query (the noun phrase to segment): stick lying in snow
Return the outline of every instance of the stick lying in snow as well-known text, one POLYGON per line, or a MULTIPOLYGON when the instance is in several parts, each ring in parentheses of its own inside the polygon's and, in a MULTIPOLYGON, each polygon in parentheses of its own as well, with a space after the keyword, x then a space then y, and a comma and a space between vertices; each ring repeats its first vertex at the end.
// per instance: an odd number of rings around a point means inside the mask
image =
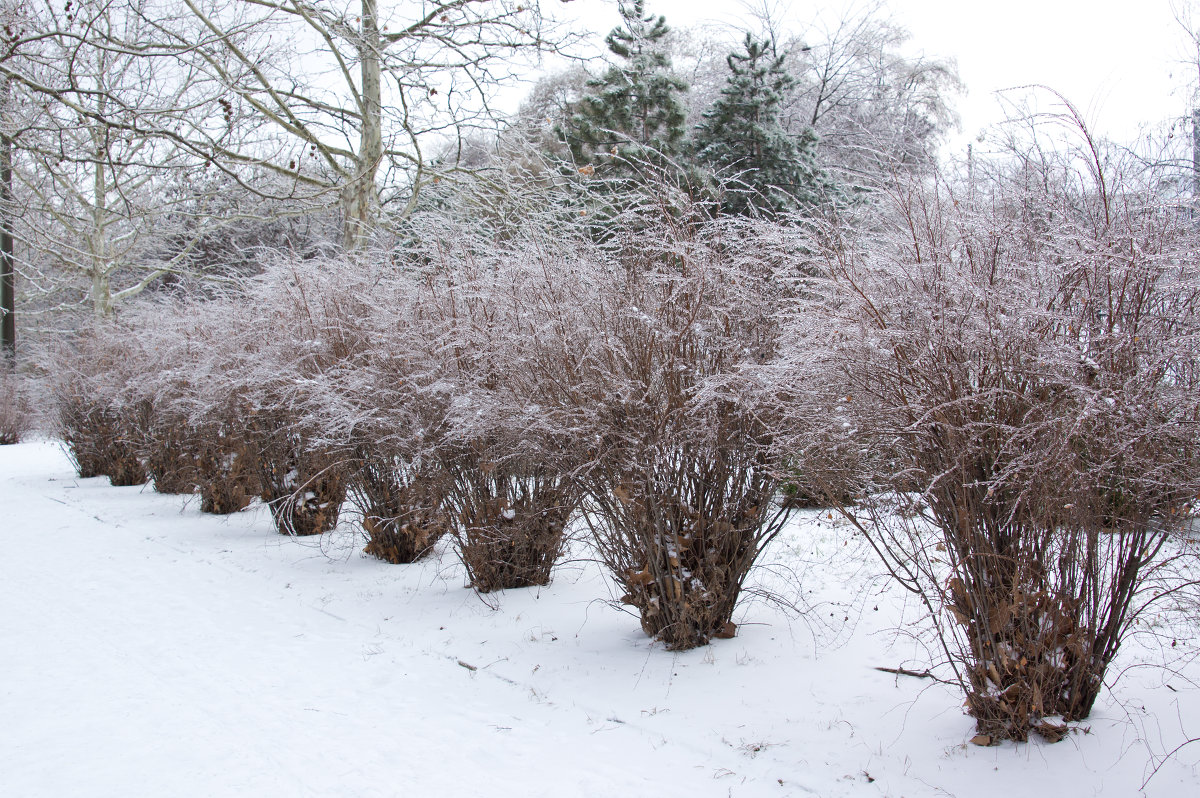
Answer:
POLYGON ((892 674, 909 676, 917 678, 926 678, 937 679, 934 675, 927 670, 920 672, 910 670, 902 668, 889 668, 876 666, 875 670, 892 674))

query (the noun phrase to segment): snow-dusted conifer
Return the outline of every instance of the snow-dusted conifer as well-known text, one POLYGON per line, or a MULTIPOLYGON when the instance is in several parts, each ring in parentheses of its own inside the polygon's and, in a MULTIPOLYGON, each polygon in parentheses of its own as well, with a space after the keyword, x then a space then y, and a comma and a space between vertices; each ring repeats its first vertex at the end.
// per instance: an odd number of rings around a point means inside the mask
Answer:
POLYGON ((660 169, 679 152, 685 135, 685 112, 678 96, 687 89, 686 84, 672 74, 670 58, 664 40, 670 30, 664 18, 646 14, 644 0, 619 5, 623 22, 605 38, 611 53, 620 60, 609 67, 603 76, 588 82, 588 93, 579 101, 563 134, 578 165, 596 170, 601 176, 627 177, 642 172, 641 164, 651 164, 660 169))
POLYGON ((817 161, 815 132, 807 127, 800 136, 789 135, 780 121, 780 108, 796 80, 785 70, 785 56, 776 56, 771 42, 760 42, 747 33, 743 51, 729 54, 727 61, 730 72, 726 86, 697 127, 695 145, 699 160, 730 181, 725 187, 721 202, 723 212, 744 215, 772 215, 799 209, 810 209, 830 201, 835 187, 817 161))

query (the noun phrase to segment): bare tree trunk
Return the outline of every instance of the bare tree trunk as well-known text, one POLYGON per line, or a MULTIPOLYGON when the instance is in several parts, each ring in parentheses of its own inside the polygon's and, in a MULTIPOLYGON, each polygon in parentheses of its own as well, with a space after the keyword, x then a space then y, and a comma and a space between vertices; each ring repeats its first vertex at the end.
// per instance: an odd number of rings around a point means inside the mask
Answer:
POLYGON ((1200 107, 1193 110, 1193 134, 1192 141, 1193 151, 1192 155, 1193 165, 1193 202, 1200 198, 1200 107))
MULTIPOLYGON (((13 222, 12 158, 13 144, 12 138, 6 130, 0 136, 0 356, 11 363, 15 362, 16 352, 15 302, 15 268, 13 222)), ((5 80, 2 107, 7 110, 11 95, 11 81, 5 80)))
POLYGON ((105 256, 104 229, 107 223, 106 216, 106 183, 103 163, 97 162, 94 166, 93 229, 89 232, 88 239, 91 279, 91 297, 94 314, 98 317, 106 317, 111 314, 112 308, 109 273, 109 265, 105 256))
MULTIPOLYGON (((94 314, 102 319, 110 316, 113 308, 110 277, 112 268, 108 258, 108 248, 106 238, 109 219, 107 197, 109 188, 106 171, 109 149, 109 130, 102 124, 91 129, 94 161, 93 166, 93 177, 92 228, 89 232, 87 242, 92 284, 91 295, 94 314)), ((107 110, 106 97, 100 96, 96 107, 102 118, 107 110)))
POLYGON ((372 206, 376 185, 376 176, 383 152, 382 137, 381 61, 380 52, 383 45, 377 21, 377 0, 361 0, 362 19, 358 47, 361 69, 361 93, 359 102, 362 121, 355 173, 342 193, 342 204, 344 215, 343 244, 347 252, 359 251, 367 247, 372 225, 372 206))
POLYGON ((13 226, 12 155, 13 143, 11 137, 6 133, 0 135, 0 356, 11 363, 15 361, 16 353, 15 301, 15 264, 13 226))

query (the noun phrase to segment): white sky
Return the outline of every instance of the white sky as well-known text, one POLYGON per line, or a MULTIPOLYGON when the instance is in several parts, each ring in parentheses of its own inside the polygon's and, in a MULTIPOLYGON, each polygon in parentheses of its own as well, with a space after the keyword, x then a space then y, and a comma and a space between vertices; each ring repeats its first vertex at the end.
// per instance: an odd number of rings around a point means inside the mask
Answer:
MULTIPOLYGON (((886 5, 911 34, 910 52, 955 59, 968 93, 957 102, 964 129, 954 140, 962 143, 1003 116, 995 91, 1035 83, 1053 87, 1077 105, 1096 134, 1130 143, 1144 127, 1157 125, 1184 114, 1189 102, 1188 85, 1196 83, 1196 67, 1186 65, 1190 45, 1172 10, 1187 0, 1008 0, 986 3, 967 0, 893 0, 886 5)), ((647 12, 664 15, 674 28, 713 24, 737 27, 754 26, 744 4, 738 0, 647 0, 647 12)), ((602 35, 617 24, 616 0, 544 0, 546 11, 578 19, 579 28, 595 31, 597 46, 602 47, 602 35)), ((818 13, 834 19, 845 7, 866 7, 861 1, 770 0, 786 18, 786 31, 799 34, 818 13)))

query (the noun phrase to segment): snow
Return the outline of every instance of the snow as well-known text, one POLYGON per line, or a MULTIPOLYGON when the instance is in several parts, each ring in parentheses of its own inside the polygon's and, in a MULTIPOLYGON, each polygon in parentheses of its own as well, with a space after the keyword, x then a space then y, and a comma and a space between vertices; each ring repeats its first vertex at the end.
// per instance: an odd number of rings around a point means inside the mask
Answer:
POLYGON ((809 608, 806 617, 749 596, 740 609, 738 637, 676 655, 644 637, 636 620, 610 604, 612 587, 579 543, 548 588, 477 597, 448 549, 413 567, 389 565, 363 556, 350 520, 319 541, 278 536, 261 505, 227 518, 199 514, 198 501, 77 478, 54 442, 34 441, 0 450, 0 796, 256 795, 423 796, 829 796, 1200 795, 1200 743, 1181 749, 1141 791, 1154 760, 1200 730, 1200 669, 1192 662, 1174 675, 1137 666, 1140 646, 1128 646, 1117 666, 1126 673, 1114 691, 1105 691, 1086 727, 1061 742, 979 748, 965 744, 974 733, 955 690, 926 680, 880 673, 873 666, 923 668, 921 649, 905 631, 920 621, 919 611, 880 579, 863 546, 837 522, 809 513, 768 551, 755 583, 809 608))

